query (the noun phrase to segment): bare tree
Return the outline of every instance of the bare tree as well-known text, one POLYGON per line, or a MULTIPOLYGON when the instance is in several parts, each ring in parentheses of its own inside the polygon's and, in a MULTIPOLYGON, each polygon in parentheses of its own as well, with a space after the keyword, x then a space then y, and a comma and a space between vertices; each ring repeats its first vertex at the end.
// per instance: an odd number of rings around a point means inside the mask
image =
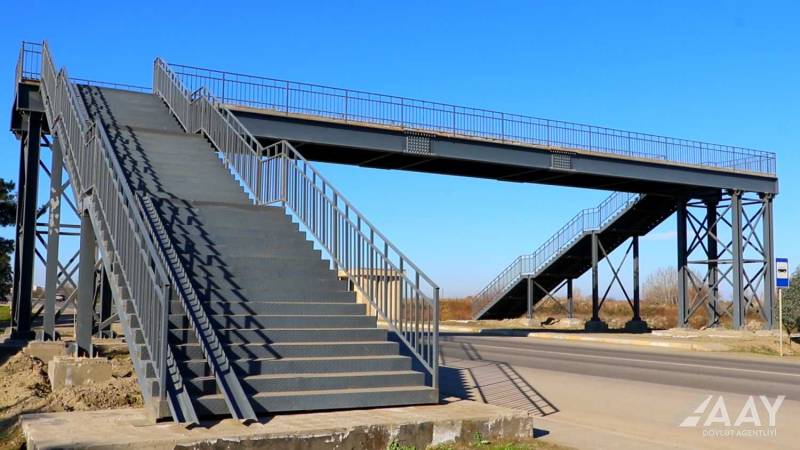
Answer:
POLYGON ((644 288, 644 300, 649 302, 661 304, 678 304, 678 273, 676 269, 667 267, 663 267, 658 269, 647 277, 644 288))

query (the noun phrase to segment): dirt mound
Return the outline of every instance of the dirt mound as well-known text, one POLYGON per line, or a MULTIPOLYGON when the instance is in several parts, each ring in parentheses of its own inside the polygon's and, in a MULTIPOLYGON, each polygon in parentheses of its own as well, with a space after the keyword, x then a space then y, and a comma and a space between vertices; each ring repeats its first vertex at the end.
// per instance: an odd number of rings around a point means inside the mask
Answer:
POLYGON ((4 365, 0 366, 0 450, 20 448, 24 443, 24 439, 21 434, 18 425, 19 415, 47 411, 49 404, 50 388, 44 366, 42 362, 20 351, 8 360, 4 365))
POLYGON ((134 378, 129 377, 125 378, 115 378, 108 382, 88 385, 69 387, 51 394, 50 405, 52 411, 78 411, 121 408, 126 407, 141 407, 143 403, 137 382, 134 378))
POLYGON ((45 365, 39 360, 20 351, 0 367, 0 450, 18 449, 24 447, 24 441, 18 421, 20 415, 29 413, 71 411, 96 410, 129 407, 140 407, 144 404, 129 356, 124 353, 112 355, 112 370, 113 378, 107 382, 65 388, 58 392, 51 392, 45 365))

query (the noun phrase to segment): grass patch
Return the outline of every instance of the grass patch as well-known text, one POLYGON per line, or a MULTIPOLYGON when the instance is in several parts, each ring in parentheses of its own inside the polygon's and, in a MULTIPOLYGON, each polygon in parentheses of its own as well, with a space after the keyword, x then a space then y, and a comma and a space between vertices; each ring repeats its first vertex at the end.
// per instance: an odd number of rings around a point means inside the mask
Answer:
MULTIPOLYGON (((551 443, 531 438, 527 439, 505 440, 494 442, 485 440, 477 433, 475 437, 470 443, 462 444, 443 444, 430 447, 426 450, 567 450, 571 447, 566 447, 551 443)), ((396 441, 392 441, 387 448, 387 450, 425 450, 414 447, 416 446, 403 444, 396 441)))
POLYGON ((0 305, 0 333, 10 324, 11 318, 11 309, 9 305, 0 305))
POLYGON ((431 450, 566 450, 570 448, 547 442, 530 438, 531 439, 507 440, 493 442, 480 440, 466 444, 445 444, 428 448, 431 450))

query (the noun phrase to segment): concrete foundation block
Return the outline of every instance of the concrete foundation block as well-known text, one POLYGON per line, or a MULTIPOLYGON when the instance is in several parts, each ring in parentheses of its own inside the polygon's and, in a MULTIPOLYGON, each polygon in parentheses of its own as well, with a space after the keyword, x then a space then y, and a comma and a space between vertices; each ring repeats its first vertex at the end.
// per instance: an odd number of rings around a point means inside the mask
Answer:
POLYGON ((35 341, 29 343, 24 350, 25 353, 32 357, 40 360, 47 365, 53 358, 60 356, 67 356, 67 349, 64 342, 60 341, 35 341))
POLYGON ((649 329, 647 322, 643 320, 631 320, 626 323, 624 329, 629 332, 647 332, 649 329))
POLYGON ((586 331, 593 332, 598 332, 607 331, 609 328, 607 323, 601 320, 590 320, 586 322, 584 328, 586 331))
POLYGON ((112 379, 112 366, 110 360, 102 358, 81 358, 69 356, 59 356, 52 359, 48 364, 48 374, 50 381, 52 390, 57 391, 65 387, 104 382, 112 379))

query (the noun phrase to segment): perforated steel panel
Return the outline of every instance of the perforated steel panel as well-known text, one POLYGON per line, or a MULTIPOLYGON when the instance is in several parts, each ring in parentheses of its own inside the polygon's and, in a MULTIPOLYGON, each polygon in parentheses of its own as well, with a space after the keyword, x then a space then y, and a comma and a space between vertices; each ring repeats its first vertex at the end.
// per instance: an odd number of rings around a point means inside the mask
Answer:
POLYGON ((564 169, 569 170, 573 169, 571 155, 562 153, 553 153, 552 156, 551 167, 557 169, 564 169))
POLYGON ((410 134, 406 136, 406 142, 405 151, 409 153, 422 154, 431 154, 431 141, 430 137, 424 135, 414 134, 410 134))

